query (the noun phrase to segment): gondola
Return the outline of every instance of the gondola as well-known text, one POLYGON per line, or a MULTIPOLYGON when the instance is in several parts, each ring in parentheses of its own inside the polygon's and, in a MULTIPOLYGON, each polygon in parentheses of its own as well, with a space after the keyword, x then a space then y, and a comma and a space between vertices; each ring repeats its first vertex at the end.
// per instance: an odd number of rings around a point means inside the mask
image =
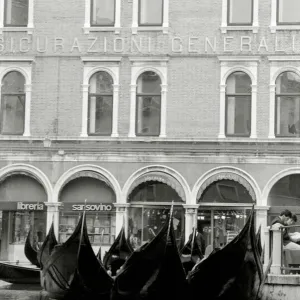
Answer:
POLYGON ((261 224, 257 232, 256 237, 257 248, 259 253, 260 257, 262 256, 263 250, 261 242, 261 224))
POLYGON ((27 237, 25 242, 24 251, 26 257, 31 263, 39 268, 40 268, 40 265, 37 258, 37 252, 38 252, 37 248, 32 246, 31 241, 30 243, 31 229, 28 233, 27 237))
POLYGON ((42 287, 47 291, 49 298, 77 300, 94 299, 109 300, 113 279, 109 276, 101 263, 95 255, 89 240, 84 216, 82 216, 73 233, 70 237, 64 244, 55 247, 48 260, 44 265, 41 273, 42 287))
POLYGON ((10 263, 0 262, 0 280, 10 283, 17 284, 40 284, 40 269, 36 267, 32 266, 26 266, 18 265, 14 263, 10 263))
POLYGON ((58 245, 57 239, 56 239, 54 231, 54 226, 52 221, 52 224, 46 237, 42 245, 38 251, 37 252, 37 260, 39 264, 41 269, 42 269, 45 263, 46 263, 50 256, 55 246, 58 245))
POLYGON ((252 208, 250 215, 244 227, 237 237, 236 237, 222 249, 212 254, 207 258, 198 264, 189 274, 188 279, 191 295, 191 299, 199 299, 199 293, 201 293, 201 298, 208 300, 259 300, 258 293, 261 286, 263 276, 262 267, 260 260, 254 228, 254 209, 252 208))
POLYGON ((118 269, 122 268, 121 267, 125 262, 128 257, 132 254, 133 250, 133 249, 130 244, 127 240, 125 235, 125 231, 124 224, 119 234, 110 248, 105 254, 103 260, 103 264, 106 269, 106 270, 110 270, 112 274, 112 276, 115 276, 118 269))
MULTIPOLYGON (((150 290, 146 287, 150 285, 152 281, 157 281, 156 275, 164 273, 159 268, 163 266, 164 270, 169 267, 171 271, 173 267, 168 259, 166 259, 166 251, 170 251, 170 258, 171 260, 175 250, 172 248, 174 245, 174 241, 170 247, 171 248, 167 248, 169 221, 167 221, 159 232, 148 244, 144 245, 133 252, 131 256, 126 261, 118 275, 117 275, 112 289, 111 300, 127 300, 143 298, 143 294, 145 297, 145 292, 142 291, 150 290)), ((179 255, 177 253, 180 267, 178 267, 178 262, 174 267, 179 269, 178 278, 183 274, 185 276, 183 268, 180 261, 179 255)), ((175 285, 174 281, 173 285, 175 285)))
POLYGON ((186 274, 188 274, 188 272, 192 270, 196 263, 203 259, 203 254, 197 242, 196 237, 196 231, 194 228, 193 232, 188 241, 184 246, 180 252, 180 255, 181 261, 185 270, 186 274))

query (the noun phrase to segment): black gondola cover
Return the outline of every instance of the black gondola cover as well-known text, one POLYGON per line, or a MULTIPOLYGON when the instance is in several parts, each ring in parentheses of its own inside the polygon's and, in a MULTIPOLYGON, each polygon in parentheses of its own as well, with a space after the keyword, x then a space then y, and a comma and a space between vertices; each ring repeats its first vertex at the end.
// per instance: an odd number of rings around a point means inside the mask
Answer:
POLYGON ((30 241, 31 231, 31 229, 28 233, 25 243, 24 250, 25 255, 28 260, 34 265, 38 267, 40 267, 40 265, 37 258, 37 254, 38 250, 34 247, 32 245, 30 241))
MULTIPOLYGON (((56 245, 52 251, 50 257, 42 264, 41 279, 41 284, 43 288, 47 291, 50 298, 61 299, 67 297, 70 292, 70 287, 74 278, 76 278, 77 259, 78 251, 80 243, 81 231, 83 219, 83 215, 82 215, 74 231, 67 241, 61 245, 56 245)), ((81 242, 86 245, 85 235, 84 234, 81 242)))
POLYGON ((40 270, 37 268, 21 266, 13 264, 6 263, 0 262, 0 280, 5 281, 10 283, 21 284, 40 284, 40 270))
POLYGON ((191 299, 199 299, 199 295, 206 300, 255 300, 257 291, 262 279, 262 268, 258 253, 256 239, 254 229, 254 210, 253 208, 243 229, 238 236, 222 249, 212 254, 206 259, 199 263, 189 275, 189 283, 191 295, 191 299))
POLYGON ((115 276, 118 269, 120 269, 122 265, 123 265, 128 257, 132 254, 133 250, 133 249, 130 244, 127 240, 125 234, 125 230, 124 226, 123 226, 119 234, 114 242, 110 248, 105 254, 103 260, 103 264, 106 269, 107 270, 111 269, 112 275, 113 276, 115 276))
POLYGON ((54 227, 53 222, 46 237, 42 245, 38 251, 37 252, 37 259, 39 264, 41 268, 42 269, 45 263, 46 263, 50 256, 54 248, 58 243, 56 239, 54 231, 54 227))
POLYGON ((162 264, 163 259, 165 255, 169 222, 167 221, 155 238, 145 245, 134 251, 124 264, 121 271, 115 279, 112 291, 111 300, 130 300, 135 299, 140 296, 140 292, 159 269, 162 264))
POLYGON ((261 224, 257 232, 256 237, 257 248, 260 256, 262 256, 263 248, 262 249, 261 238, 261 224))
POLYGON ((180 254, 181 261, 185 270, 186 274, 188 274, 188 272, 192 270, 192 269, 198 261, 203 259, 203 255, 194 235, 195 235, 195 232, 193 232, 188 241, 184 246, 181 251, 180 254))
POLYGON ((144 286, 140 292, 138 299, 149 300, 176 300, 189 299, 188 292, 188 287, 186 279, 186 275, 181 262, 179 253, 177 248, 175 236, 173 226, 171 226, 169 236, 167 242, 165 246, 165 253, 161 259, 161 263, 144 286))

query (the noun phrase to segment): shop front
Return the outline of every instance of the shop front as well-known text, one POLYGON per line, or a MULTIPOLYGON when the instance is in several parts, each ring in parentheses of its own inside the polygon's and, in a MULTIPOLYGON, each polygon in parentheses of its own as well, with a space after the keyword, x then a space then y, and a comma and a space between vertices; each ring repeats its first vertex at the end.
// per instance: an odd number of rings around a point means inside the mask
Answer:
POLYGON ((91 177, 91 173, 85 174, 85 177, 81 177, 73 179, 66 184, 63 188, 60 195, 61 204, 59 214, 59 242, 65 242, 73 232, 84 210, 86 211, 86 221, 89 238, 95 252, 97 252, 101 245, 102 255, 107 251, 114 241, 116 236, 116 210, 114 205, 115 201, 115 194, 111 187, 105 182, 97 178, 91 177))
POLYGON ((24 253, 24 245, 29 231, 31 230, 31 243, 41 245, 45 238, 46 234, 46 220, 47 216, 46 211, 47 209, 44 203, 47 201, 47 197, 43 187, 34 179, 28 176, 20 175, 14 175, 6 178, 0 185, 0 225, 1 238, 0 245, 0 261, 13 261, 28 262, 24 253))
POLYGON ((150 241, 158 233, 165 223, 170 212, 171 205, 173 200, 174 205, 173 210, 173 227, 178 245, 185 237, 185 210, 183 207, 183 195, 180 191, 180 188, 176 190, 176 184, 169 184, 153 180, 142 182, 133 186, 128 198, 129 207, 128 210, 128 232, 129 240, 134 249, 150 241))
POLYGON ((199 207, 197 215, 197 225, 198 231, 202 234, 207 254, 216 248, 219 249, 223 247, 227 244, 241 231, 245 224, 251 210, 252 206, 255 202, 247 189, 241 183, 231 180, 225 180, 227 179, 214 182, 206 188, 198 199, 199 207))

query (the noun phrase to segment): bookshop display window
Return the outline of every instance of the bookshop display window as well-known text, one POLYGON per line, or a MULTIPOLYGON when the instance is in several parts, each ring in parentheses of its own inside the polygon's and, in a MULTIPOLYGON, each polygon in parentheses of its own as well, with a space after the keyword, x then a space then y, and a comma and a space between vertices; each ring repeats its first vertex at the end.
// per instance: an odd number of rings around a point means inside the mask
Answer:
MULTIPOLYGON (((114 242, 116 234, 116 216, 115 212, 90 212, 86 214, 86 220, 88 233, 90 241, 92 245, 110 245, 114 242)), ((72 211, 68 212, 60 212, 59 225, 59 240, 61 243, 66 241, 70 236, 73 232, 79 220, 82 213, 72 211)))
POLYGON ((32 243, 35 244, 37 243, 40 244, 44 241, 46 234, 46 213, 37 211, 9 211, 11 223, 11 243, 16 244, 24 244, 30 229, 32 230, 32 243))
MULTIPOLYGON (((148 206, 143 207, 131 207, 129 210, 129 218, 128 231, 129 240, 131 244, 134 249, 148 242, 154 238, 158 233, 165 223, 170 212, 170 207, 148 206)), ((173 227, 175 232, 176 242, 179 244, 184 234, 184 209, 181 207, 174 207, 173 212, 173 227)))

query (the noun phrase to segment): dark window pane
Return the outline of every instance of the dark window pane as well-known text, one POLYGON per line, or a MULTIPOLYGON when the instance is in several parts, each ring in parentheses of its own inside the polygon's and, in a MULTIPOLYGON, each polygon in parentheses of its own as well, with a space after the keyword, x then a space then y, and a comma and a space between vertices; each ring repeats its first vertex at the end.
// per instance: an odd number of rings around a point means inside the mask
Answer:
POLYGON ((25 95, 2 95, 2 106, 1 104, 2 112, 1 129, 2 133, 7 134, 23 134, 24 130, 25 110, 25 95))
POLYGON ((91 5, 92 9, 91 16, 91 24, 94 25, 114 25, 115 19, 115 1, 113 0, 90 0, 92 1, 91 5))
POLYGON ((290 136, 299 135, 300 133, 300 95, 298 96, 282 96, 276 98, 276 135, 290 136))
POLYGON ((160 132, 160 127, 161 105, 161 100, 160 96, 137 96, 137 126, 136 130, 138 135, 149 135, 158 136, 160 132))
POLYGON ((23 93, 24 91, 25 78, 24 77, 21 73, 14 71, 12 71, 5 75, 2 82, 2 94, 6 94, 23 93))
POLYGON ((227 97, 227 101, 226 124, 226 135, 250 135, 251 127, 251 96, 236 96, 234 97, 227 97))
POLYGON ((252 22, 252 0, 229 0, 229 23, 232 24, 251 24, 252 22))
POLYGON ((276 94, 296 93, 300 93, 300 78, 296 73, 292 72, 285 72, 281 74, 280 74, 277 79, 276 82, 276 94))
POLYGON ((300 23, 300 13, 299 15, 300 7, 300 1, 298 0, 278 0, 278 21, 281 23, 300 23))
POLYGON ((92 77, 91 76, 90 83, 89 92, 92 94, 112 94, 113 92, 113 82, 112 77, 106 72, 101 72, 103 71, 95 73, 92 77))
POLYGON ((112 130, 112 116, 113 104, 113 100, 112 96, 91 96, 89 100, 89 118, 88 122, 89 126, 89 134, 94 134, 98 135, 105 134, 111 134, 112 130))
POLYGON ((163 21, 163 16, 162 18, 163 12, 163 0, 140 0, 139 15, 140 13, 140 24, 143 25, 162 25, 163 21))
POLYGON ((242 93, 251 94, 251 80, 249 76, 246 73, 242 72, 235 72, 228 77, 226 83, 226 93, 231 95, 233 94, 242 93))
POLYGON ((27 26, 28 22, 28 0, 6 0, 5 3, 5 25, 10 26, 27 26))
POLYGON ((156 73, 149 71, 147 71, 140 75, 137 81, 137 94, 145 93, 146 94, 160 94, 161 92, 161 82, 160 78, 156 73))

